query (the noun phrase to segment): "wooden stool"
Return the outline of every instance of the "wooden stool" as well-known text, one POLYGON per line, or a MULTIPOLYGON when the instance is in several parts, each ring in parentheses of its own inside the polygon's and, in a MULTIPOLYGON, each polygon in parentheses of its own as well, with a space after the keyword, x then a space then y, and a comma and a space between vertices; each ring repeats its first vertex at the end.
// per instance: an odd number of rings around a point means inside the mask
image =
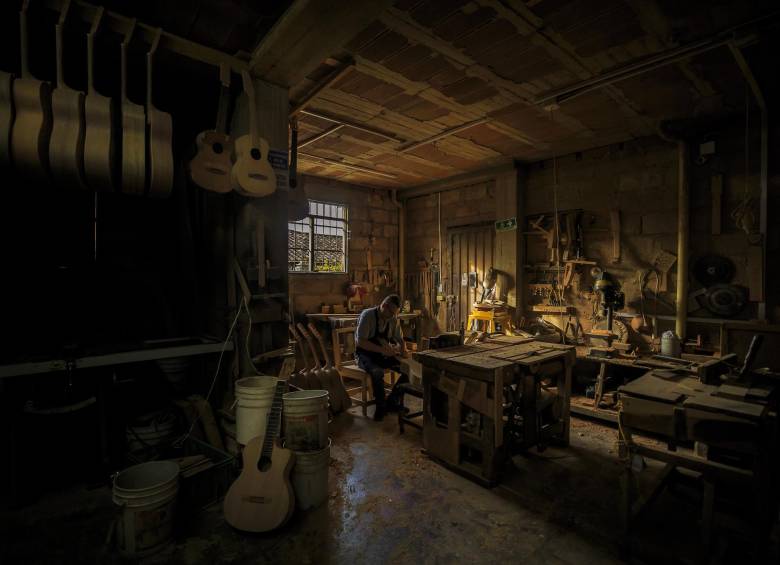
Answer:
POLYGON ((511 333, 513 327, 509 313, 504 308, 498 309, 481 309, 474 307, 467 320, 466 331, 471 331, 472 325, 474 321, 483 322, 487 322, 487 333, 495 333, 496 322, 500 323, 503 331, 507 333, 507 329, 511 333))
MULTIPOLYGON (((338 369, 345 385, 347 393, 357 405, 361 406, 363 416, 367 416, 367 406, 376 404, 375 403, 370 375, 358 366, 356 362, 342 364, 338 369), (348 380, 358 383, 354 385, 346 384, 348 380)), ((385 375, 386 382, 385 387, 386 394, 391 391, 396 379, 395 373, 388 370, 385 375), (390 373, 390 381, 389 386, 387 383, 388 373, 390 373)))

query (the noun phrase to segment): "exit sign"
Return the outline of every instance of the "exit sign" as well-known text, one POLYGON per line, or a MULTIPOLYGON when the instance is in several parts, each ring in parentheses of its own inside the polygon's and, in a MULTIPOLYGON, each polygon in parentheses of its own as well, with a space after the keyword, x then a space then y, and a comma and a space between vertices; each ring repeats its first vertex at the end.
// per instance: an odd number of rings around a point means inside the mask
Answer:
POLYGON ((509 231, 517 229, 517 221, 516 217, 512 217, 507 219, 501 220, 495 222, 495 227, 496 231, 509 231))

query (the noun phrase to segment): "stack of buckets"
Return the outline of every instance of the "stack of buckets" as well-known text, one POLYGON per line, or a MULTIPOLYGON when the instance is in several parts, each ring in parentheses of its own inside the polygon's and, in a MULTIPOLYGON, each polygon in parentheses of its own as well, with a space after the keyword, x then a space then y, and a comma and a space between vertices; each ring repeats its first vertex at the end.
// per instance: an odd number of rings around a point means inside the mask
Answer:
MULTIPOLYGON (((330 440, 328 436, 328 392, 324 390, 304 390, 283 394, 283 422, 285 447, 295 452, 295 463, 291 479, 298 507, 302 510, 315 507, 327 500, 328 488, 328 468, 330 457, 330 440)), ((255 436, 265 437, 268 416, 273 403, 277 379, 269 376, 257 376, 239 379, 235 384, 235 393, 237 402, 236 415, 236 439, 239 444, 245 445, 255 436)))
POLYGON ((295 452, 295 465, 292 472, 292 482, 298 509, 305 510, 319 506, 328 498, 328 469, 330 457, 330 440, 328 436, 328 392, 323 390, 302 390, 285 394, 283 398, 283 412, 285 436, 285 447, 295 452))

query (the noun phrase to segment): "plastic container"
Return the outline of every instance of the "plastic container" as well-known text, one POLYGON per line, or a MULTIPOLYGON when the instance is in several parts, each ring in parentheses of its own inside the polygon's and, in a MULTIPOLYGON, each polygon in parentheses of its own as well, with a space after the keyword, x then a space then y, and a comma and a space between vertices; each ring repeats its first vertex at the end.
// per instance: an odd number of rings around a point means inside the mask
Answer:
POLYGON ((146 417, 142 417, 140 422, 133 424, 129 424, 126 428, 126 438, 128 442, 128 451, 135 451, 168 443, 174 439, 176 428, 176 417, 171 413, 156 414, 153 418, 146 417))
POLYGON ((236 439, 239 444, 246 445, 252 438, 265 435, 268 417, 273 401, 277 381, 276 377, 264 376, 241 378, 235 382, 235 394, 237 402, 236 415, 236 439))
POLYGON ((117 474, 113 482, 113 502, 122 508, 117 523, 117 538, 120 551, 127 556, 140 557, 154 553, 165 547, 171 538, 176 500, 178 492, 179 464, 169 461, 153 461, 133 466, 117 474))
POLYGON ((328 444, 328 392, 324 390, 304 390, 283 394, 283 400, 284 436, 287 447, 295 451, 318 451, 326 448, 328 444))
POLYGON ((328 470, 329 466, 331 442, 328 438, 327 445, 324 449, 316 451, 295 451, 295 465, 293 469, 291 478, 296 500, 296 506, 302 510, 317 507, 328 499, 328 470))
POLYGON ((661 354, 672 357, 681 357, 681 350, 680 341, 677 335, 671 331, 667 331, 662 334, 661 343, 661 354))

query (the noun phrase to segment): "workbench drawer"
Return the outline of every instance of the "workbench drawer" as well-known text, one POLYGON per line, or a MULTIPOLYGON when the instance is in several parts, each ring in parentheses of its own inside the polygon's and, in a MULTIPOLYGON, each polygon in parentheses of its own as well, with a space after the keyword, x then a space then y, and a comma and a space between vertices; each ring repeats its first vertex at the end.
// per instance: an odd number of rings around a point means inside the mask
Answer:
POLYGON ((675 405, 668 403, 620 394, 621 406, 621 417, 623 425, 634 430, 663 435, 670 438, 676 438, 676 426, 675 405))

